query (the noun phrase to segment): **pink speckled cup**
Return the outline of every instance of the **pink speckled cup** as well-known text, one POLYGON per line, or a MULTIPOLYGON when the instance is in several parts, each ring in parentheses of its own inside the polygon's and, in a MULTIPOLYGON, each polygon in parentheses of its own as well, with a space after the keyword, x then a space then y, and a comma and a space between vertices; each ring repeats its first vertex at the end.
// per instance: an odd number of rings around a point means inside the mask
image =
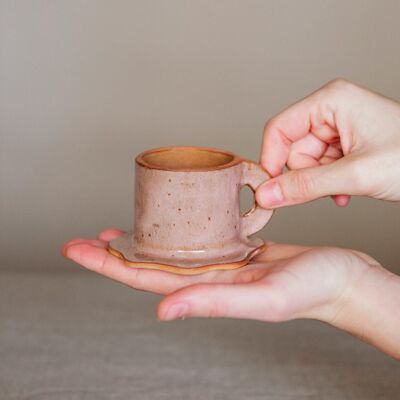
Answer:
POLYGON ((135 202, 134 231, 112 241, 109 248, 112 253, 126 260, 128 264, 138 267, 161 269, 173 272, 188 274, 203 272, 210 269, 224 269, 240 267, 248 262, 252 256, 259 253, 265 247, 262 239, 248 237, 262 229, 272 216, 272 210, 266 210, 255 204, 249 212, 243 215, 240 214, 240 190, 245 184, 254 190, 263 182, 270 178, 267 172, 259 165, 228 152, 216 149, 192 147, 172 147, 150 150, 139 155, 136 159, 135 202))

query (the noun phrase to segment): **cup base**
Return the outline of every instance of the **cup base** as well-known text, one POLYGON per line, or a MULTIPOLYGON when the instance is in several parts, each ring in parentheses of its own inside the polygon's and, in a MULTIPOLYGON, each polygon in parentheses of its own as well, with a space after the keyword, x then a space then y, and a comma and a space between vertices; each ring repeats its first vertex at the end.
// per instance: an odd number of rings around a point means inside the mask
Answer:
POLYGON ((158 259, 135 253, 135 250, 132 246, 132 234, 128 233, 111 241, 107 250, 112 254, 124 260, 126 265, 136 268, 142 268, 165 271, 177 274, 186 275, 194 275, 199 274, 213 270, 230 270, 242 267, 249 263, 251 259, 265 250, 266 246, 262 239, 253 237, 248 239, 247 242, 241 242, 233 255, 227 257, 226 255, 202 260, 186 258, 185 260, 158 259))

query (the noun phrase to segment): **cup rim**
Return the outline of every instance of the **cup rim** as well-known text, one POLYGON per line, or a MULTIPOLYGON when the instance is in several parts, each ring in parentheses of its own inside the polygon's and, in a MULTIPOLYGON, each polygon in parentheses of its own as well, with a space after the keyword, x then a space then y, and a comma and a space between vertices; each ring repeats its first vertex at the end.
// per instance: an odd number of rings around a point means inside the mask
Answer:
POLYGON ((239 156, 229 151, 223 150, 217 148, 194 146, 169 146, 167 147, 163 147, 151 149, 143 152, 136 156, 135 161, 138 165, 146 168, 151 169, 166 171, 183 172, 210 171, 226 169, 236 165, 240 163, 243 159, 239 156), (217 153, 232 157, 232 159, 227 163, 211 167, 189 168, 174 168, 162 167, 154 164, 148 163, 145 159, 146 155, 162 152, 174 151, 172 150, 195 150, 200 151, 217 153))

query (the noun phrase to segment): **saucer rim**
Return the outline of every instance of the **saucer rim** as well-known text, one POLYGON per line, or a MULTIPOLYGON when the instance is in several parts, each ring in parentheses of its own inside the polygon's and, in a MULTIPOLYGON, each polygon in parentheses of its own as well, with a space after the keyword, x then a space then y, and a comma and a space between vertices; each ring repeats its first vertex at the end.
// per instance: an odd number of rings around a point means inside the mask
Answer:
POLYGON ((129 267, 163 271, 183 275, 195 275, 215 270, 234 270, 243 267, 248 264, 251 259, 265 251, 267 247, 266 242, 262 239, 263 243, 256 247, 246 255, 244 259, 226 263, 217 263, 194 267, 182 267, 171 264, 152 262, 138 261, 128 260, 120 251, 115 249, 109 244, 107 249, 109 253, 124 261, 125 265, 129 267))

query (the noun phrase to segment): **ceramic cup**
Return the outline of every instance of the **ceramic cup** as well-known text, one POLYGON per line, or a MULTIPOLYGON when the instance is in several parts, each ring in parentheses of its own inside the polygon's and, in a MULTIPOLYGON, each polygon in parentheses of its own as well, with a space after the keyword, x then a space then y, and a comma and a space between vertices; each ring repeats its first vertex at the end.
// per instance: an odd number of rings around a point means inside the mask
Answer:
POLYGON ((237 267, 245 264, 253 256, 263 250, 264 242, 256 237, 249 240, 249 236, 262 229, 272 216, 272 210, 263 209, 255 203, 252 209, 242 216, 240 212, 240 189, 247 184, 253 191, 263 182, 271 178, 260 165, 223 150, 194 147, 171 147, 151 150, 144 152, 135 158, 135 197, 134 228, 132 232, 111 242, 109 250, 135 266, 162 269, 185 273, 177 269, 189 271, 203 269, 237 267))

